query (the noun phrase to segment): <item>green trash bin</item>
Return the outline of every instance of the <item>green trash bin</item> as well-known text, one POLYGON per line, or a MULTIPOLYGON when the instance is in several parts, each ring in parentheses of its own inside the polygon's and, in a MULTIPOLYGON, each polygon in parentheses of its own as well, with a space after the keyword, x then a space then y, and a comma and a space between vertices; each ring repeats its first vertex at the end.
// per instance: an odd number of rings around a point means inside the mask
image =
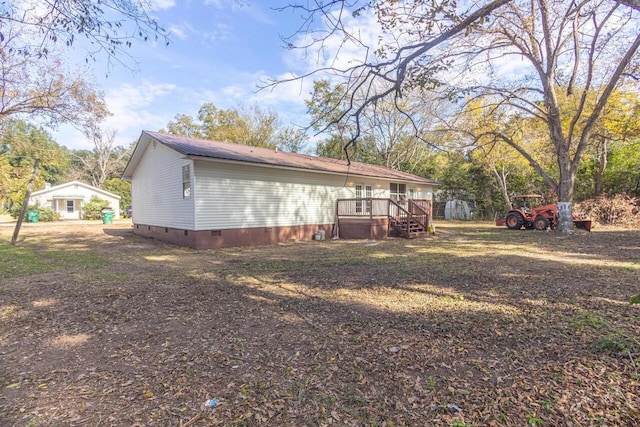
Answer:
POLYGON ((30 210, 28 211, 27 212, 27 221, 33 223, 38 223, 39 221, 39 211, 30 210))
POLYGON ((114 213, 115 212, 108 210, 106 210, 101 212, 101 216, 103 224, 111 224, 113 223, 114 213))

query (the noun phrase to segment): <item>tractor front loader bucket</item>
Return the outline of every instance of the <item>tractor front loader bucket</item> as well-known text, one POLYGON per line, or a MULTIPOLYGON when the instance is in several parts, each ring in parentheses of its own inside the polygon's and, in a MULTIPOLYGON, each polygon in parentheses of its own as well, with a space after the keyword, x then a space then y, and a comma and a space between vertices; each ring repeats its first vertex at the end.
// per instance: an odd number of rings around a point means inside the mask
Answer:
POLYGON ((583 229, 590 232, 590 231, 592 227, 592 221, 590 220, 573 220, 575 227, 579 229, 583 229))

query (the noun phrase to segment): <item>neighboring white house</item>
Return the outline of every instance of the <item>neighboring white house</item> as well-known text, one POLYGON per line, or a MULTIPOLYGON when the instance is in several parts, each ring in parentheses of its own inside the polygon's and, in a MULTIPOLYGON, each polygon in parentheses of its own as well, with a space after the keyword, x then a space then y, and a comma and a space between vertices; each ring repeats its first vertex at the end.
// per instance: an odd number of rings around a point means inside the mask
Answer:
POLYGON ((90 185, 77 181, 74 181, 54 186, 47 185, 45 189, 31 193, 30 204, 37 205, 54 209, 59 215, 61 219, 83 219, 82 208, 85 203, 89 202, 92 196, 96 196, 99 198, 108 202, 108 206, 112 208, 116 219, 120 217, 120 196, 90 185))
MULTIPOLYGON (((337 199, 374 199, 389 200, 421 199, 430 201, 436 181, 378 166, 307 155, 289 153, 270 149, 189 138, 143 130, 122 177, 132 182, 132 214, 134 233, 196 248, 209 248, 253 244, 266 244, 291 240, 310 240, 318 236, 318 232, 328 237, 335 233, 338 213, 337 199)), ((358 215, 371 216, 371 207, 382 204, 371 202, 358 204, 355 208, 358 215)))

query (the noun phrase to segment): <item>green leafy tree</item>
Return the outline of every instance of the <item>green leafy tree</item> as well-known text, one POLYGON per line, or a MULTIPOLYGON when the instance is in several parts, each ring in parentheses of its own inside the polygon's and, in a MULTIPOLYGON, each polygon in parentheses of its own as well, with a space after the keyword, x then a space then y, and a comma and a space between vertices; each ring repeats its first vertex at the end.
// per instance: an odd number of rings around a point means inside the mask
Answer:
POLYGON ((298 128, 291 126, 280 131, 277 137, 277 146, 284 151, 294 153, 300 153, 305 151, 308 140, 307 132, 302 128, 298 128))
POLYGON ((363 109, 360 121, 349 120, 345 113, 349 108, 350 96, 339 86, 333 86, 326 80, 314 81, 314 90, 309 99, 305 101, 311 118, 311 126, 318 134, 325 135, 326 139, 318 145, 317 153, 321 156, 346 159, 347 155, 346 148, 355 135, 360 135, 357 144, 353 144, 353 150, 349 154, 349 159, 368 163, 381 165, 394 169, 409 172, 415 172, 430 153, 433 143, 435 110, 442 106, 443 101, 421 97, 392 101, 383 99, 363 109))
MULTIPOLYGON (((352 124, 346 120, 341 120, 347 108, 344 104, 348 100, 347 95, 342 86, 332 86, 328 80, 315 80, 313 86, 313 91, 310 98, 305 101, 307 112, 311 119, 310 127, 315 133, 325 135, 325 140, 317 143, 316 154, 320 156, 345 160, 347 156, 345 149, 353 133, 352 124)), ((355 156, 355 160, 362 161, 362 157, 356 152, 351 155, 355 156)), ((358 148, 362 151, 362 143, 358 148)))
POLYGON ((19 120, 6 120, 0 130, 0 179, 2 184, 0 197, 5 205, 10 207, 16 204, 20 205, 24 197, 27 184, 31 175, 35 158, 40 159, 39 172, 34 183, 34 188, 44 188, 45 182, 57 184, 62 182, 69 164, 69 152, 55 142, 49 134, 42 129, 19 120))
MULTIPOLYGON (((640 154, 636 148, 640 138, 640 124, 637 117, 640 112, 640 99, 635 91, 628 90, 623 91, 615 91, 602 115, 595 125, 592 135, 592 141, 585 153, 584 160, 578 173, 578 181, 576 191, 579 199, 583 199, 601 195, 606 192, 613 193, 625 192, 633 195, 634 185, 626 186, 610 185, 609 180, 613 175, 607 172, 612 168, 616 176, 622 168, 629 168, 627 172, 632 183, 637 176, 636 172, 640 154)), ((616 179, 617 183, 621 183, 620 179, 616 179)))
POLYGON ((131 205, 131 184, 129 181, 125 181, 119 178, 115 178, 106 179, 102 187, 103 189, 113 193, 121 197, 120 202, 120 207, 123 212, 131 205))
POLYGON ((606 171, 604 177, 604 189, 606 193, 613 194, 621 194, 625 193, 636 197, 640 197, 640 137, 630 143, 616 147, 610 150, 609 157, 609 166, 606 171))
POLYGON ((175 119, 168 124, 166 131, 171 134, 233 143, 268 148, 279 148, 289 150, 301 148, 306 140, 306 135, 295 128, 282 126, 276 111, 264 110, 257 106, 247 107, 241 107, 237 109, 220 109, 210 103, 206 103, 199 109, 197 119, 187 115, 181 114, 176 115, 175 119))

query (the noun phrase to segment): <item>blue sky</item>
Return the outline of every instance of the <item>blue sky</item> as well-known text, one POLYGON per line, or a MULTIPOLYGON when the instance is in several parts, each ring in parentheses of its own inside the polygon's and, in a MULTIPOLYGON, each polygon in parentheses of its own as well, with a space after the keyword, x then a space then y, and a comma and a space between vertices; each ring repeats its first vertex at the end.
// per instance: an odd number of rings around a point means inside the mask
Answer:
MULTIPOLYGON (((274 8, 285 5, 289 1, 227 0, 153 0, 154 12, 161 24, 171 32, 169 47, 161 43, 136 43, 129 51, 135 59, 136 71, 119 64, 109 68, 104 57, 91 64, 95 85, 104 92, 108 107, 112 113, 104 127, 116 130, 116 144, 127 146, 137 139, 142 130, 160 130, 179 113, 195 116, 200 106, 208 101, 220 108, 236 108, 241 104, 247 106, 256 104, 263 108, 274 109, 285 124, 306 124, 304 100, 309 97, 312 80, 285 85, 272 90, 257 90, 262 78, 280 78, 292 72, 303 72, 314 66, 303 60, 296 60, 302 55, 285 49, 279 35, 292 35, 301 23, 301 18, 290 11, 278 12, 274 8)), ((70 126, 63 126, 52 134, 59 144, 75 149, 89 149, 93 146, 81 133, 70 126)), ((86 53, 78 45, 72 55, 78 59, 86 53)))

